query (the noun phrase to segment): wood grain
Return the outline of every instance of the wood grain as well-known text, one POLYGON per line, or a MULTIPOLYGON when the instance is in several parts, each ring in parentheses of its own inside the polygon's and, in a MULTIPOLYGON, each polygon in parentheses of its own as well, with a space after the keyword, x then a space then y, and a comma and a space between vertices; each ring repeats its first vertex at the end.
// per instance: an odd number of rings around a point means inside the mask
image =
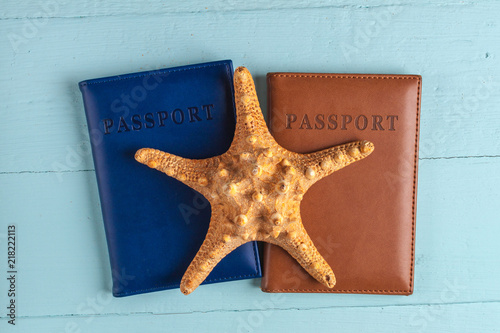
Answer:
POLYGON ((137 332, 147 326, 149 331, 227 331, 242 332, 292 330, 355 330, 424 332, 495 331, 500 324, 495 315, 500 311, 500 247, 498 243, 500 224, 496 207, 500 199, 500 112, 500 30, 498 1, 464 1, 384 2, 321 1, 311 7, 307 1, 246 2, 233 0, 219 1, 209 6, 197 0, 182 2, 138 1, 90 1, 84 4, 62 0, 50 11, 51 0, 34 3, 8 0, 0 7, 0 63, 1 120, 0 125, 0 172, 1 196, 0 243, 0 307, 6 305, 5 253, 6 225, 17 224, 19 241, 18 327, 6 324, 6 311, 0 312, 0 331, 18 332, 137 332), (110 294, 110 271, 82 101, 77 84, 81 80, 110 75, 229 58, 237 65, 246 65, 254 75, 261 104, 265 105, 265 73, 272 71, 422 74, 423 80, 420 163, 417 221, 415 294, 409 297, 299 294, 270 295, 260 292, 258 279, 203 286, 186 298, 177 289, 115 300, 110 294))

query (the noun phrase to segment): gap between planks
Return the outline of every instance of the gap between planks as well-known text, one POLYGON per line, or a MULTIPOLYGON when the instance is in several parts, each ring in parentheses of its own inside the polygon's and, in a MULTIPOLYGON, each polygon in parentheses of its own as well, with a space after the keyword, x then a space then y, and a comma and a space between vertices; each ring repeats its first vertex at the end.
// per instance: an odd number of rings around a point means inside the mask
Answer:
MULTIPOLYGON (((453 306, 485 304, 500 304, 500 300, 489 300, 485 301, 456 302, 444 303, 429 303, 407 304, 370 305, 350 306, 333 306, 313 307, 299 308, 301 307, 281 308, 256 308, 233 310, 224 309, 202 310, 182 312, 163 313, 147 312, 114 313, 88 314, 69 314, 53 315, 31 316, 18 316, 15 318, 24 319, 34 319, 76 317, 80 318, 95 317, 107 317, 135 315, 188 315, 199 314, 222 313, 242 313, 251 312, 274 311, 308 311, 342 309, 355 309, 359 308, 370 309, 380 309, 398 307, 422 307, 445 306, 453 306)), ((7 319, 3 315, 0 319, 7 319)))
MULTIPOLYGON (((96 169, 82 169, 80 170, 57 170, 59 171, 52 170, 32 171, 28 170, 18 171, 8 171, 0 172, 0 175, 17 174, 35 174, 54 173, 56 174, 61 173, 65 173, 88 172, 94 172, 96 169)), ((445 159, 443 160, 458 159, 476 159, 487 158, 485 159, 494 158, 499 158, 500 155, 481 155, 479 156, 461 156, 439 157, 427 157, 419 158, 420 161, 425 160, 440 160, 445 159)))

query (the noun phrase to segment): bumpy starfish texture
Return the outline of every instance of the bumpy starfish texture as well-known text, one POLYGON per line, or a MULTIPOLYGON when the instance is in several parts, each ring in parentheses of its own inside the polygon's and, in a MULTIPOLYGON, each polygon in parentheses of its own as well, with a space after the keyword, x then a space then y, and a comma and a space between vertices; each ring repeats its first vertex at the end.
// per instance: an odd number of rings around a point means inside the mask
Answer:
POLYGON ((301 154, 289 151, 279 145, 274 139, 268 130, 259 105, 253 80, 248 70, 242 66, 235 70, 234 80, 237 120, 234 138, 228 151, 220 156, 198 160, 184 158, 154 149, 146 148, 138 150, 135 156, 136 160, 179 180, 202 194, 211 204, 212 214, 207 235, 201 247, 182 278, 181 291, 185 294, 189 294, 201 284, 221 259, 242 244, 255 240, 269 242, 280 246, 296 259, 305 270, 317 280, 331 289, 336 281, 333 271, 317 250, 302 224, 300 213, 300 203, 306 191, 317 181, 344 167, 369 155, 375 146, 369 141, 358 141, 307 154, 301 154))

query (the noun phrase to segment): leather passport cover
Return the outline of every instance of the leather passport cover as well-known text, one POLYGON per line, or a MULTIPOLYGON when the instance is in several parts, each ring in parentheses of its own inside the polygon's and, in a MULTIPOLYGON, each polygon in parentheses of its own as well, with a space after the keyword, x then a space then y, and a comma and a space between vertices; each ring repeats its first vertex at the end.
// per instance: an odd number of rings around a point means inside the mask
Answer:
POLYGON ((264 248, 262 290, 268 292, 292 292, 394 294, 409 295, 413 289, 417 175, 421 77, 416 75, 309 74, 301 73, 271 73, 267 75, 268 87, 268 107, 270 128, 278 143, 287 149, 302 153, 306 153, 357 140, 368 140, 374 143, 376 149, 370 156, 332 174, 313 185, 305 195, 301 205, 301 213, 305 227, 319 251, 331 266, 336 276, 337 284, 333 289, 328 289, 311 277, 282 248, 266 244, 264 248))
MULTIPOLYGON (((181 278, 205 238, 211 215, 210 205, 204 197, 180 182, 162 173, 141 164, 134 159, 135 152, 142 147, 155 148, 187 158, 206 158, 224 153, 229 147, 234 134, 235 122, 232 61, 221 61, 91 80, 80 82, 87 118, 112 271, 114 296, 123 296, 179 287, 181 278)), ((255 242, 242 245, 220 262, 204 283, 211 283, 257 277, 262 275, 255 242)))

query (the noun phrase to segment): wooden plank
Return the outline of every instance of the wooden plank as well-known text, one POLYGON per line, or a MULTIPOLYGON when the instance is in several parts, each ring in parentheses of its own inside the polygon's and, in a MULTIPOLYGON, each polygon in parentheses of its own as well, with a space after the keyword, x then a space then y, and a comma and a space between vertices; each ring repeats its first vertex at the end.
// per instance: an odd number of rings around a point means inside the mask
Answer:
MULTIPOLYGON (((500 273, 500 257, 496 245, 500 227, 496 211, 492 209, 499 201, 500 174, 500 158, 430 159, 421 166, 418 198, 415 293, 411 297, 360 295, 283 294, 281 302, 273 304, 274 295, 260 292, 258 279, 202 286, 186 298, 178 289, 117 299, 110 295, 110 272, 94 174, 90 172, 68 173, 61 184, 54 173, 0 175, 4 197, 0 229, 2 245, 5 240, 6 226, 13 223, 17 224, 19 271, 19 315, 23 317, 134 314, 168 314, 198 312, 255 310, 260 307, 286 309, 318 309, 341 306, 371 306, 435 304, 500 301, 500 288, 497 277, 500 273)), ((7 304, 7 294, 0 292, 0 304, 7 304)), ((7 280, 0 279, 0 290, 6 290, 7 280)), ((5 318, 5 312, 0 317, 5 318)))
MULTIPOLYGON (((374 3, 353 4, 351 0, 323 0, 312 3, 303 0, 283 1, 273 1, 259 0, 255 1, 229 0, 208 3, 205 1, 195 0, 180 2, 169 2, 132 0, 127 2, 116 0, 102 2, 98 0, 92 0, 81 3, 77 3, 66 0, 45 0, 35 5, 28 2, 24 3, 13 0, 5 0, 0 11, 0 19, 8 19, 31 18, 36 19, 50 17, 76 17, 99 16, 138 15, 159 15, 177 13, 188 13, 201 14, 214 11, 256 11, 290 9, 323 8, 348 8, 359 9, 396 6, 414 7, 420 5, 409 0, 374 3)), ((470 6, 479 5, 472 2, 466 2, 458 0, 448 1, 433 0, 424 2, 425 6, 470 6)), ((484 2, 491 4, 492 0, 484 2)))
POLYGON ((0 90, 2 98, 1 149, 0 172, 7 173, 25 171, 72 171, 92 169, 82 101, 76 83, 81 80, 96 77, 226 58, 232 58, 236 65, 247 65, 255 76, 261 101, 265 105, 265 73, 271 71, 414 73, 424 75, 421 126, 421 158, 465 156, 500 156, 499 128, 500 114, 495 110, 500 101, 500 68, 496 54, 500 53, 500 26, 496 24, 500 2, 489 2, 484 5, 474 4, 451 6, 377 6, 359 9, 355 6, 302 9, 281 9, 277 11, 215 11, 204 13, 182 12, 162 15, 114 16, 48 19, 38 27, 29 19, 0 19, 0 26, 6 47, 0 49, 0 90))
MULTIPOLYGON (((133 333, 145 331, 152 332, 260 332, 308 332, 312 330, 320 332, 342 331, 347 332, 451 332, 496 332, 500 323, 498 315, 500 304, 496 303, 453 304, 434 306, 423 305, 374 307, 337 307, 325 309, 269 310, 261 310, 257 307, 254 311, 232 311, 198 312, 182 314, 154 315, 102 316, 83 316, 40 318, 19 318, 17 328, 24 331, 49 332, 112 332, 133 333)), ((282 302, 278 297, 275 302, 282 302)))

